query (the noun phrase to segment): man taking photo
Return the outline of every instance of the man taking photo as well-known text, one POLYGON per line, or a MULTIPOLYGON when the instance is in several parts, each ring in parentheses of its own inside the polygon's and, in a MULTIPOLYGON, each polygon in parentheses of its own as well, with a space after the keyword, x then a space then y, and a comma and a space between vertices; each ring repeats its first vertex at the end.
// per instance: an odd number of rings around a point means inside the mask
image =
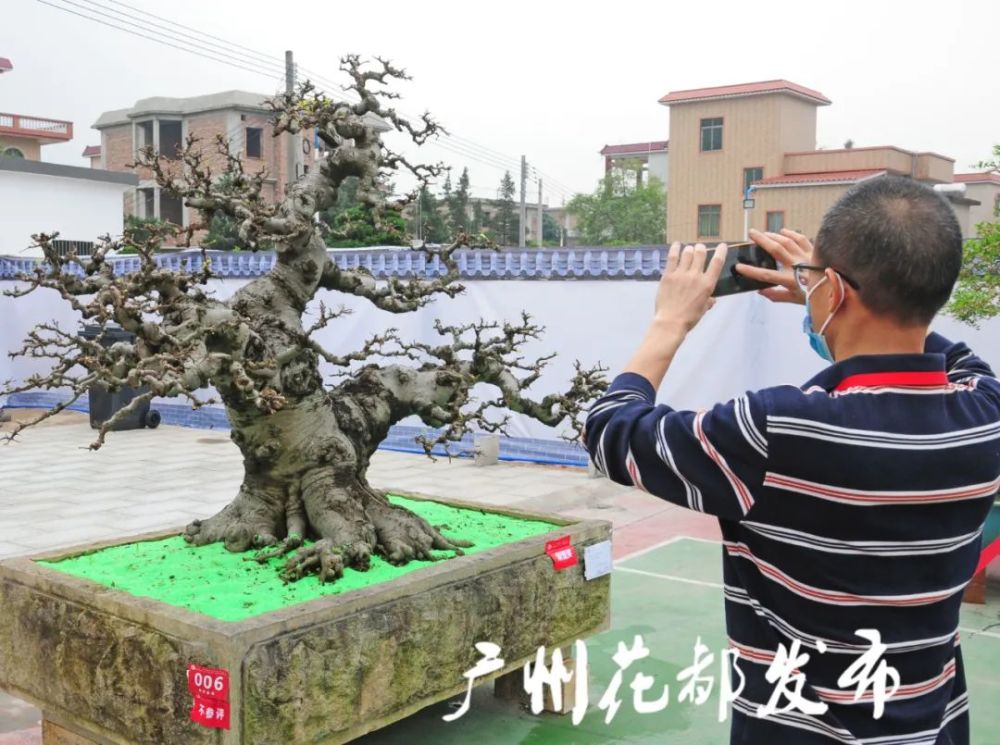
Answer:
POLYGON ((1000 386, 989 366, 963 345, 929 332, 930 322, 948 300, 962 264, 962 236, 952 209, 934 191, 907 178, 881 177, 852 188, 825 216, 814 245, 795 231, 750 234, 781 265, 779 271, 740 266, 742 275, 776 285, 761 292, 772 301, 805 304, 804 342, 832 364, 804 385, 767 388, 697 413, 655 404, 655 394, 683 340, 708 309, 727 253, 722 245, 708 262, 705 246, 671 247, 649 330, 633 357, 589 415, 584 436, 594 464, 611 479, 720 518, 727 632, 747 683, 733 705, 731 743, 754 745, 793 744, 968 745, 968 701, 957 628, 962 594, 978 563, 981 529, 1000 482, 1000 386), (767 707, 776 686, 765 677, 776 655, 796 647, 810 658, 795 670, 805 678, 799 706, 767 707), (845 691, 845 673, 874 646, 898 677, 890 676, 888 700, 882 701, 870 685, 856 701, 854 685, 845 691))

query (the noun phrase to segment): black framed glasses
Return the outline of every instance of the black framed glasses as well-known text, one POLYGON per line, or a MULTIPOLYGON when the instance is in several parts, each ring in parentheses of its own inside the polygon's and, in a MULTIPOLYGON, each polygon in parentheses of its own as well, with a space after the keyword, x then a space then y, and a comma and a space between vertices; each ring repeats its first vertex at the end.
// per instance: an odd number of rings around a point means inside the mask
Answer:
MULTIPOLYGON (((809 287, 808 276, 808 271, 824 272, 828 268, 832 267, 813 265, 804 263, 797 263, 792 266, 796 282, 803 291, 808 291, 809 287)), ((841 271, 833 269, 844 281, 856 291, 860 289, 859 284, 841 271)))

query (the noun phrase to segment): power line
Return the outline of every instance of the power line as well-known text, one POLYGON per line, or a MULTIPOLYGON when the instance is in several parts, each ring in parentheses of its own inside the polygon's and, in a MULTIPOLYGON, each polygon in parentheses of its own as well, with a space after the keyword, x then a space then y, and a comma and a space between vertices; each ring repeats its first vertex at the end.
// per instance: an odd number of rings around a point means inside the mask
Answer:
MULTIPOLYGON (((92 7, 84 8, 88 12, 94 13, 111 19, 116 22, 124 22, 122 18, 134 24, 140 24, 141 30, 168 35, 170 39, 208 52, 217 56, 224 56, 244 64, 255 65, 259 66, 263 65, 272 70, 284 72, 284 63, 271 60, 261 55, 261 59, 256 59, 244 53, 217 51, 218 44, 206 44, 188 34, 175 32, 157 23, 146 20, 139 16, 109 7, 93 0, 79 0, 87 5, 92 7)), ((62 0, 62 2, 80 8, 84 7, 71 0, 62 0)), ((154 17, 140 10, 138 12, 148 17, 154 17)))
MULTIPOLYGON (((175 27, 228 46, 231 50, 218 50, 213 46, 207 46, 190 34, 176 32, 162 25, 90 0, 81 0, 93 7, 87 7, 71 0, 60 0, 65 4, 110 19, 111 23, 46 0, 37 0, 42 4, 177 50, 186 52, 245 71, 263 75, 269 79, 283 78, 285 68, 279 59, 244 46, 148 12, 118 0, 105 0, 175 27), (120 25, 124 19, 141 25, 138 30, 120 25), (166 35, 168 39, 148 35, 142 31, 166 35), (270 68, 270 76, 261 67, 270 68)), ((519 168, 519 161, 492 148, 447 132, 442 138, 425 143, 499 170, 513 171, 519 168)), ((310 70, 300 66, 302 71, 329 88, 344 91, 349 90, 310 70)), ((572 195, 575 191, 548 174, 538 171, 560 194, 572 195)), ((401 115, 415 118, 401 111, 401 115)), ((347 101, 344 96, 336 96, 347 101)))
MULTIPOLYGON (((430 141, 426 144, 435 144, 446 149, 452 149, 460 154, 477 159, 481 162, 491 163, 509 170, 515 170, 520 167, 518 159, 449 132, 444 132, 438 140, 430 141)), ((310 80, 321 84, 329 88, 337 88, 345 93, 349 90, 306 68, 300 67, 310 80)), ((400 115, 411 120, 417 120, 421 118, 405 111, 399 111, 400 115)), ((352 96, 340 96, 341 101, 356 102, 352 96)), ((339 96, 331 95, 332 99, 339 96)))
MULTIPOLYGON (((189 48, 176 45, 164 40, 144 34, 132 29, 110 23, 56 4, 47 0, 37 0, 37 2, 100 24, 112 28, 152 41, 159 44, 183 51, 217 62, 249 72, 257 74, 265 74, 259 69, 253 69, 224 58, 217 57, 189 48)), ((70 0, 61 0, 66 3, 70 0)))

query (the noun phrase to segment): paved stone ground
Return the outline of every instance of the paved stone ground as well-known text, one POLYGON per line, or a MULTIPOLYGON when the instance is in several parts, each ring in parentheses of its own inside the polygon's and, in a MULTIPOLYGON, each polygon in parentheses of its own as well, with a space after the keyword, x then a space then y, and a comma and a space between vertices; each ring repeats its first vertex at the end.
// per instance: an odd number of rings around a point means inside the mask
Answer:
MULTIPOLYGON (((15 443, 0 447, 0 558, 183 525, 193 519, 212 515, 235 496, 242 477, 241 456, 226 432, 173 427, 112 433, 100 451, 86 449, 95 436, 84 415, 66 412, 36 428, 24 432, 15 443)), ((494 506, 513 506, 579 518, 605 519, 614 523, 614 555, 619 558, 678 535, 712 538, 719 536, 715 521, 602 479, 590 478, 584 469, 513 463, 478 468, 468 459, 432 461, 421 455, 381 451, 374 457, 369 477, 374 486, 467 500, 494 506)), ((0 692, 0 734, 0 745, 38 745, 39 711, 0 692)), ((15 420, 37 415, 38 411, 12 410, 15 420)))

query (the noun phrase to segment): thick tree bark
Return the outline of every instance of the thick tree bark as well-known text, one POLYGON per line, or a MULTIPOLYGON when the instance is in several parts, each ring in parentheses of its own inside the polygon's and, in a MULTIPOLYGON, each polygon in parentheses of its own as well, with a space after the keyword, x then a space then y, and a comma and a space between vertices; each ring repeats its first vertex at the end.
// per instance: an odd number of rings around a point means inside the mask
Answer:
POLYGON ((336 579, 346 566, 367 570, 371 554, 378 554, 399 565, 413 559, 433 559, 433 550, 458 549, 469 544, 449 540, 419 516, 390 504, 384 495, 370 486, 365 472, 377 442, 369 435, 358 439, 358 416, 365 416, 355 401, 334 399, 319 389, 270 415, 244 407, 238 410, 228 407, 233 439, 244 455, 245 477, 235 500, 212 518, 191 523, 186 532, 187 540, 197 545, 221 541, 233 552, 278 545, 275 551, 262 554, 266 557, 298 549, 303 538, 319 541, 314 547, 299 550, 290 560, 283 574, 293 579, 315 566, 322 580, 336 579))

